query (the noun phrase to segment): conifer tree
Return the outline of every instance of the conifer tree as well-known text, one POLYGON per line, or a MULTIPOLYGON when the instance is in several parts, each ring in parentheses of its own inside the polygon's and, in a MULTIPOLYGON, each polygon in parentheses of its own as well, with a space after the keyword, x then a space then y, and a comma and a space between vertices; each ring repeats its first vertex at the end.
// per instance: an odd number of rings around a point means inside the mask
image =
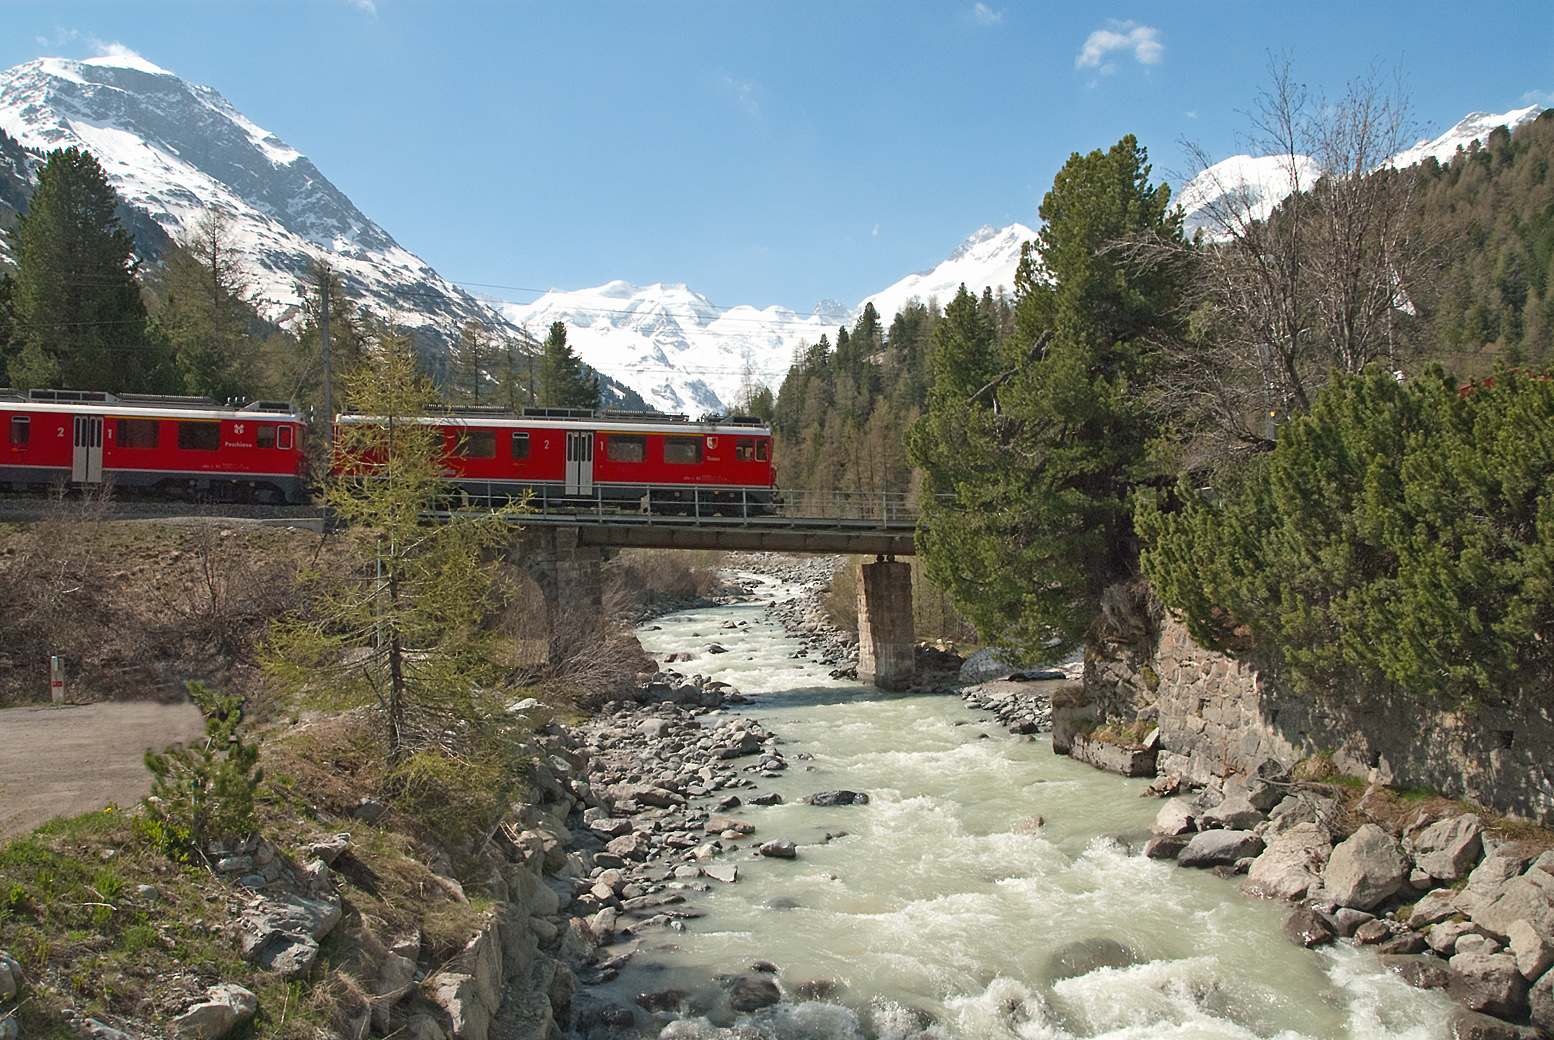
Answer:
POLYGON ((433 523, 427 516, 443 498, 444 445, 438 427, 415 421, 436 401, 435 389, 419 367, 412 339, 387 328, 377 328, 366 358, 344 379, 345 399, 352 410, 380 421, 343 424, 334 451, 343 476, 326 485, 325 500, 350 531, 370 569, 347 578, 310 574, 311 609, 277 626, 266 649, 267 667, 283 686, 299 695, 326 696, 336 703, 376 705, 382 713, 390 766, 397 766, 435 741, 449 720, 469 719, 480 713, 480 691, 501 681, 501 636, 483 623, 495 577, 486 555, 506 533, 505 522, 487 511, 433 523))
POLYGON ((220 208, 212 208, 201 218, 194 233, 176 242, 164 265, 164 294, 154 322, 172 348, 181 377, 183 392, 221 399, 254 394, 257 389, 255 363, 260 343, 254 332, 255 315, 248 299, 251 289, 232 241, 230 217, 220 208))
POLYGON ((545 407, 589 409, 598 407, 600 399, 600 388, 598 376, 590 372, 567 343, 565 322, 557 321, 551 325, 545 345, 538 393, 540 405, 545 407))
POLYGON ((930 410, 912 428, 912 459, 926 471, 918 545, 934 582, 950 590, 986 639, 1034 661, 1064 655, 1080 643, 1105 586, 1136 572, 1138 547, 1132 525, 1133 489, 1151 476, 1147 449, 1156 429, 1139 393, 1151 376, 1157 343, 1180 334, 1179 290, 1172 274, 1133 267, 1112 245, 1142 235, 1180 241, 1180 215, 1169 212, 1169 188, 1150 184, 1146 153, 1130 135, 1109 150, 1070 157, 1039 209, 1045 225, 1020 266, 1012 335, 996 349, 998 309, 962 290, 937 329, 930 410))
POLYGON ((150 391, 168 389, 174 374, 155 338, 147 336, 147 313, 137 278, 133 239, 115 215, 119 200, 97 160, 89 152, 73 147, 49 153, 27 211, 8 234, 16 269, 13 303, 18 344, 7 365, 10 381, 22 388, 45 386, 116 391, 150 391))

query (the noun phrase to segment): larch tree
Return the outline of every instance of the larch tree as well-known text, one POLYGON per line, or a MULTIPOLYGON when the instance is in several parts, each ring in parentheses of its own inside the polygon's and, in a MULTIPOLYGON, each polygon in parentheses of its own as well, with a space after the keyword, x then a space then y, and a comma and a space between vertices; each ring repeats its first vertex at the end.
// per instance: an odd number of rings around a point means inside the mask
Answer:
POLYGON ((231 217, 221 208, 211 208, 200 220, 193 234, 178 239, 165 264, 163 297, 154 321, 172 347, 185 392, 222 399, 254 393, 259 340, 254 331, 254 315, 249 299, 252 289, 232 239, 231 217))
POLYGON ((383 720, 389 767, 399 768, 420 752, 438 754, 439 738, 451 723, 488 714, 486 701, 504 676, 502 634, 486 624, 497 585, 490 553, 510 530, 501 516, 485 512, 430 518, 447 492, 441 476, 446 450, 439 427, 418 420, 437 399, 432 383, 418 368, 413 342, 407 335, 382 327, 376 329, 364 360, 343 378, 346 402, 365 421, 342 424, 334 449, 336 468, 345 475, 329 481, 324 498, 356 542, 366 569, 348 576, 309 574, 310 608, 274 628, 266 657, 271 673, 292 693, 343 705, 376 705, 383 720))

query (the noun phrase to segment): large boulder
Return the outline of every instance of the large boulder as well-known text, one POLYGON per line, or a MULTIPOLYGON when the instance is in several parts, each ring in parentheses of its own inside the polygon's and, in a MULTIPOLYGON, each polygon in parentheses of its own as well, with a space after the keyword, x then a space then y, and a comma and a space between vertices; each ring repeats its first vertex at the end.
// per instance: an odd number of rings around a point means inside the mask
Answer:
POLYGON ((1196 812, 1188 800, 1180 798, 1172 798, 1163 803, 1150 830, 1153 834, 1165 836, 1188 834, 1195 832, 1198 828, 1196 822, 1196 812))
POLYGON ((1294 901, 1303 898, 1310 889, 1322 886, 1322 873, 1333 851, 1327 832, 1314 823, 1303 823, 1275 836, 1264 851, 1252 863, 1242 890, 1256 896, 1294 901))
POLYGON ((1285 935, 1293 944, 1309 949, 1332 942, 1337 934, 1332 922, 1324 915, 1310 907, 1300 907, 1293 911, 1282 926, 1285 935))
POLYGON ((1414 837, 1412 845, 1417 868, 1439 882, 1450 884, 1464 877, 1483 856, 1482 827, 1478 817, 1473 814, 1462 814, 1433 824, 1414 837))
POLYGON ((1511 924, 1507 931, 1508 952, 1516 958, 1519 970, 1530 981, 1535 981, 1542 977, 1554 963, 1554 940, 1527 921, 1518 919, 1511 924))
POLYGON ((1234 863, 1243 858, 1259 855, 1265 848, 1263 840, 1255 834, 1243 831, 1218 830, 1198 833, 1178 855, 1177 861, 1180 866, 1205 868, 1234 863))
POLYGON ((728 1003, 731 1010, 742 1013, 754 1011, 780 1002, 781 994, 777 985, 771 979, 755 975, 740 975, 728 980, 728 1003))
POLYGON ((1554 1036, 1554 972, 1546 972, 1531 988, 1529 996, 1531 1022, 1541 1036, 1554 1036))
POLYGON ((1374 824, 1366 824, 1334 848, 1323 876, 1323 887, 1337 904, 1368 911, 1397 893, 1409 875, 1409 865, 1397 843, 1385 830, 1374 824))
POLYGON ((1517 1019, 1527 1014, 1529 985, 1517 967, 1515 958, 1508 954, 1489 954, 1471 952, 1454 955, 1449 961, 1452 977, 1448 994, 1469 1010, 1482 1012, 1503 1019, 1517 1019))
POLYGON ((1508 843, 1492 848, 1468 876, 1468 884, 1457 894, 1456 905, 1460 912, 1471 917, 1491 904, 1500 896, 1508 882, 1524 874, 1536 853, 1520 843, 1508 843))
POLYGON ((1217 805, 1202 812, 1198 822, 1201 829, 1250 830, 1267 819, 1267 815, 1253 804, 1246 792, 1238 789, 1227 793, 1224 799, 1217 805))
POLYGON ((233 984, 221 984, 208 988, 205 1001, 194 1004, 173 1021, 179 1035, 196 1040, 220 1040, 239 1024, 252 1018, 257 1010, 257 996, 246 988, 233 984))
POLYGON ((1139 955, 1118 941, 1105 937, 1095 937, 1068 943, 1055 951, 1047 958, 1046 975, 1048 981, 1054 983, 1065 979, 1079 977, 1104 967, 1113 968, 1123 968, 1140 962, 1139 955))
POLYGON ((961 684, 972 685, 999 679, 1006 679, 1016 671, 1018 666, 996 649, 989 647, 977 651, 968 657, 961 666, 958 677, 961 684))
POLYGON ((1508 939, 1513 923, 1523 920, 1545 938, 1554 937, 1554 875, 1536 869, 1506 881, 1498 894, 1488 905, 1473 909, 1472 920, 1498 939, 1508 939))

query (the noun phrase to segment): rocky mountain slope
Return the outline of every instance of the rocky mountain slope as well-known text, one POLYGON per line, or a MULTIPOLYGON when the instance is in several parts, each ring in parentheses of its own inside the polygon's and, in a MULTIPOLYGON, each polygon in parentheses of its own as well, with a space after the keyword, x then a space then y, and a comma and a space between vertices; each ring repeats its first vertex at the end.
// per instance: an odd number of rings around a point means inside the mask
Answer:
POLYGON ((283 325, 299 315, 299 286, 314 261, 325 260, 341 273, 350 291, 380 313, 392 312, 436 347, 448 343, 465 321, 500 322, 498 316, 409 252, 364 214, 303 155, 242 116, 214 89, 190 84, 136 56, 112 56, 80 61, 44 57, 0 73, 0 128, 34 153, 75 145, 93 152, 127 206, 146 215, 148 228, 128 220, 145 253, 157 254, 154 226, 174 238, 192 233, 202 216, 217 206, 231 217, 233 243, 249 257, 248 274, 262 315, 283 325))

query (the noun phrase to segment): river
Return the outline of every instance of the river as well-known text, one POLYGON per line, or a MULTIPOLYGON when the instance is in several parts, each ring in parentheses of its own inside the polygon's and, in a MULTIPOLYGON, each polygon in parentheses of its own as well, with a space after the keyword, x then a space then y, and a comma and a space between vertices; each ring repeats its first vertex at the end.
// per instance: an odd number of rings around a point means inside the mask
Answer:
POLYGON ((785 837, 800 846, 794 860, 760 858, 752 845, 728 856, 742 876, 693 896, 704 913, 671 943, 650 944, 599 995, 621 1002, 669 988, 705 991, 714 975, 746 973, 759 960, 776 966, 785 1001, 745 1016, 691 1015, 665 1024, 662 1037, 887 1038, 927 1037, 966 1040, 1057 1038, 1445 1037, 1451 1004, 1440 993, 1412 989, 1381 967, 1375 955, 1340 944, 1315 953, 1292 946, 1280 933, 1287 907, 1240 896, 1234 882, 1144 857, 1141 850, 1160 803, 1141 796, 1146 782, 1107 775, 1053 754, 1047 736, 1021 741, 953 696, 896 696, 828 675, 823 664, 792 656, 802 645, 766 616, 766 602, 795 596, 799 588, 766 575, 740 575, 758 584, 757 601, 661 617, 638 633, 650 654, 694 653, 673 667, 728 682, 755 700, 739 709, 785 739, 786 773, 760 780, 760 792, 780 793, 783 804, 739 809, 758 829, 755 842, 785 837), (1132 950, 1135 963, 1089 970, 1052 962, 1060 948, 1100 937, 1132 950), (838 788, 867 792, 869 804, 821 808, 799 803, 806 793, 838 788), (704 653, 716 641, 727 653, 704 653))

